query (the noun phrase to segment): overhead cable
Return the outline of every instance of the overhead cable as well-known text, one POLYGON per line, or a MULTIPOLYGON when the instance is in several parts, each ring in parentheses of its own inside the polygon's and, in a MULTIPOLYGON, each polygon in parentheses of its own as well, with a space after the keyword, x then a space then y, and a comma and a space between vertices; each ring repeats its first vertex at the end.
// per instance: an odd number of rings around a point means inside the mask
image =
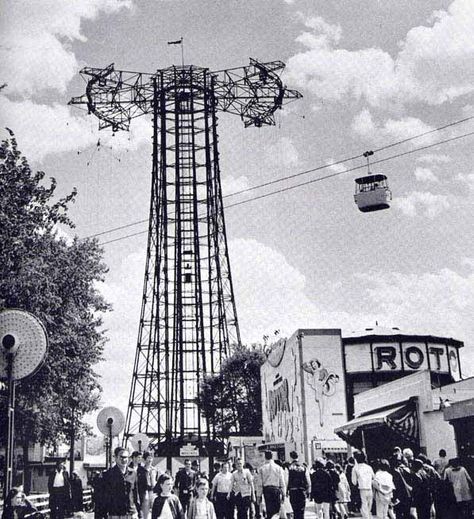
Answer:
MULTIPOLYGON (((227 209, 265 198, 317 182, 328 179, 367 167, 365 163, 342 171, 336 172, 313 179, 260 195, 224 206, 225 209, 227 209)), ((374 165, 382 163, 428 149, 474 135, 474 131, 459 135, 443 140, 400 153, 374 161, 370 165, 374 165)), ((100 245, 104 245, 125 239, 134 236, 146 233, 147 229, 139 232, 104 242, 100 243, 100 245)), ((127 225, 129 226, 137 224, 139 222, 135 222, 132 224, 127 225)), ((149 220, 143 220, 139 223, 147 222, 149 220)), ((106 230, 103 234, 107 232, 106 230)))

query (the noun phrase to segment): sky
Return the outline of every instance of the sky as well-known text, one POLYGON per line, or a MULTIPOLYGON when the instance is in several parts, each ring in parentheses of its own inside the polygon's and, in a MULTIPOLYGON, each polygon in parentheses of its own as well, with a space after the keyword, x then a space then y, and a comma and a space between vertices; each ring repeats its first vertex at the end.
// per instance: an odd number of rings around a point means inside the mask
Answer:
MULTIPOLYGON (((166 43, 184 37, 184 62, 217 70, 248 65, 250 57, 263 61, 283 60, 287 66, 281 77, 288 87, 299 90, 304 96, 277 113, 275 127, 245 128, 237 115, 219 113, 220 152, 223 189, 226 194, 322 166, 327 168, 226 200, 226 205, 333 173, 342 174, 230 208, 225 213, 236 301, 243 341, 250 345, 278 329, 288 337, 298 328, 342 328, 344 334, 375 325, 396 326, 406 332, 452 337, 465 342, 462 358, 464 375, 474 375, 474 211, 473 134, 436 146, 438 142, 474 132, 474 82, 474 3, 470 0, 342 0, 331 2, 315 0, 83 0, 74 3, 61 0, 1 0, 0 43, 0 96, 1 138, 6 125, 16 133, 20 148, 34 167, 57 179, 60 196, 77 186, 78 198, 71 210, 77 236, 82 238, 147 219, 151 164, 151 123, 145 116, 134 121, 129 133, 99 132, 97 119, 66 103, 86 90, 78 71, 85 66, 104 67, 113 62, 117 69, 150 72, 182 62, 180 48, 166 43), (365 164, 360 157, 335 166, 331 164, 464 119, 468 120, 375 153, 373 161, 404 154, 371 167, 372 172, 387 175, 394 200, 389 210, 367 214, 359 212, 353 200, 354 180, 367 170, 344 171, 365 164)), ((103 404, 116 406, 126 412, 135 352, 145 260, 147 223, 139 224, 100 236, 109 273, 100 289, 115 309, 104 317, 108 339, 103 362, 97 368, 104 389, 103 404)))

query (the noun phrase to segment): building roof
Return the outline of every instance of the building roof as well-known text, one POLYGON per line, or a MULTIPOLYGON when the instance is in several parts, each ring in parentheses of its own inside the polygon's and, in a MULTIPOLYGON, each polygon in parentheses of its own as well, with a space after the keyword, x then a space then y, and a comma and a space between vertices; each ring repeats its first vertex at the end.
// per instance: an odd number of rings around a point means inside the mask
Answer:
POLYGON ((380 342, 381 340, 389 342, 404 342, 408 341, 438 343, 446 344, 460 348, 464 346, 463 342, 452 338, 405 332, 397 327, 384 327, 376 325, 376 326, 366 328, 365 330, 354 331, 343 335, 343 342, 346 344, 353 344, 363 342, 370 342, 375 341, 380 342))

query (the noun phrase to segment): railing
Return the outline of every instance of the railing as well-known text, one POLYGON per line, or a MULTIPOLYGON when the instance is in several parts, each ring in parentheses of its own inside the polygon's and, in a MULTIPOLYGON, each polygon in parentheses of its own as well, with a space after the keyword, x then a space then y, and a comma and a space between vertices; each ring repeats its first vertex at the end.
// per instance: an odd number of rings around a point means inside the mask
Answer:
MULTIPOLYGON (((45 517, 49 517, 50 513, 49 504, 49 493, 43 494, 30 494, 27 498, 31 505, 36 508, 38 512, 42 514, 45 517)), ((92 492, 92 488, 86 488, 83 492, 83 505, 84 511, 88 512, 93 510, 92 492)), ((3 501, 0 505, 0 509, 3 510, 3 501)))

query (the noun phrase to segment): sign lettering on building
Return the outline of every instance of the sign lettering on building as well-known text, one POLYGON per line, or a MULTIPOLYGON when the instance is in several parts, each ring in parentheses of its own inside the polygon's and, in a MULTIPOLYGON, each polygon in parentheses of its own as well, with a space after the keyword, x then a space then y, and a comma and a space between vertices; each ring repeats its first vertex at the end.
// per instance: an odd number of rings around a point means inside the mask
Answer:
POLYGON ((290 412, 289 391, 288 379, 282 379, 281 375, 277 374, 274 383, 276 386, 276 388, 268 391, 268 396, 270 416, 270 420, 272 420, 277 416, 279 412, 284 412, 286 411, 290 412))
POLYGON ((402 346, 398 345, 388 345, 374 346, 373 351, 374 371, 380 371, 403 370, 416 370, 429 368, 433 371, 458 371, 458 360, 457 351, 453 348, 448 348, 434 345, 426 346, 410 344, 402 344, 402 346))

